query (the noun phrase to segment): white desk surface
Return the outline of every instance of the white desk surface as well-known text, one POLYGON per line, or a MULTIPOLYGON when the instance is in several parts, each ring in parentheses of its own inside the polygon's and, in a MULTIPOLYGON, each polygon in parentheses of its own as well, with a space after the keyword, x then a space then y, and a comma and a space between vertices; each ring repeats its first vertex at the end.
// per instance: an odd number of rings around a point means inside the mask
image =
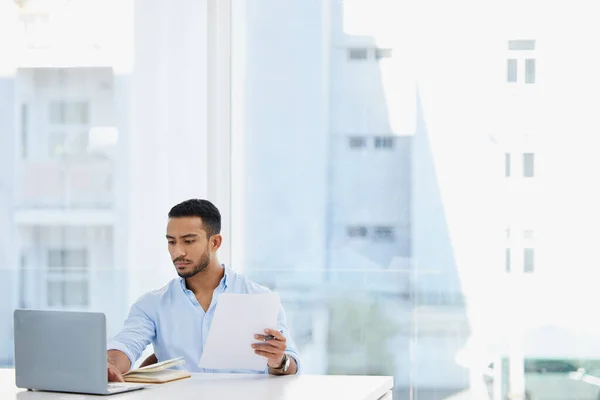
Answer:
POLYGON ((205 399, 217 400, 222 399, 233 400, 237 399, 278 400, 367 400, 391 399, 391 390, 393 386, 393 377, 379 376, 327 376, 315 375, 281 376, 233 374, 193 374, 191 378, 148 387, 140 390, 102 397, 91 395, 28 391, 15 387, 14 369, 0 369, 0 400, 44 400, 48 399, 83 400, 96 399, 125 400, 145 399, 143 400, 188 399, 200 400, 205 399))

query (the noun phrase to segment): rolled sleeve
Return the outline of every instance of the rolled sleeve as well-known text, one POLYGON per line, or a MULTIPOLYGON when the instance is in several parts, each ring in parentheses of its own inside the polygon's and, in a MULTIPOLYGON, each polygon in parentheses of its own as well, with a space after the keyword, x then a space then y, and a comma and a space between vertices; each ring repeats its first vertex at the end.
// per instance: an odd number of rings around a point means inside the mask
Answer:
POLYGON ((149 344, 155 339, 156 333, 156 327, 154 319, 150 316, 154 315, 153 298, 149 295, 145 295, 133 304, 131 308, 122 330, 113 338, 108 343, 107 350, 118 350, 124 353, 129 359, 132 367, 149 344))

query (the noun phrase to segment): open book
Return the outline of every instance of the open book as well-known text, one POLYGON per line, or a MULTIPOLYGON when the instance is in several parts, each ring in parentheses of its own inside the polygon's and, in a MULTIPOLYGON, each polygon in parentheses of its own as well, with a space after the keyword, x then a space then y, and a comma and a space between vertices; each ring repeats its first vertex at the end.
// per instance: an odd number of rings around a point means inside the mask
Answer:
POLYGON ((125 382, 148 383, 164 383, 180 379, 188 378, 192 375, 184 370, 170 369, 174 366, 184 364, 183 356, 178 358, 172 359, 142 367, 128 372, 123 375, 125 382))

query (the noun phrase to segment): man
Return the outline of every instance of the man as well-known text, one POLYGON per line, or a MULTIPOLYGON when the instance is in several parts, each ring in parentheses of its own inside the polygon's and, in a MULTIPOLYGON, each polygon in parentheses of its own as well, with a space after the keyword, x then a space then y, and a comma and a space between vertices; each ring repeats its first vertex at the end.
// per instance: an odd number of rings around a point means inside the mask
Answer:
POLYGON ((123 373, 127 372, 149 344, 153 343, 156 359, 160 361, 183 356, 186 362, 184 368, 190 372, 222 372, 267 373, 278 375, 297 374, 299 357, 287 326, 284 310, 280 308, 277 327, 266 327, 265 332, 255 334, 256 342, 253 346, 255 353, 266 358, 266 371, 216 370, 206 370, 198 367, 220 293, 262 293, 270 290, 253 282, 219 263, 216 253, 222 243, 220 211, 208 200, 191 199, 177 205, 170 210, 166 236, 171 257, 179 276, 160 289, 147 293, 133 304, 123 329, 108 345, 108 381, 123 381, 123 373), (272 340, 263 341, 266 335, 275 336, 272 340))

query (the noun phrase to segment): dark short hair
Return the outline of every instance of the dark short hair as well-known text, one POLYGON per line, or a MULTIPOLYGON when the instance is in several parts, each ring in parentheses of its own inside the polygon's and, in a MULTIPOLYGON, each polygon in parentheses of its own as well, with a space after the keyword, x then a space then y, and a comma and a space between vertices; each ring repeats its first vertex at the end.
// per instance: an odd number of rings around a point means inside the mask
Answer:
POLYGON ((190 199, 176 205, 169 211, 168 218, 199 217, 202 221, 204 229, 207 234, 207 238, 220 233, 221 227, 221 215, 217 207, 208 200, 200 199, 190 199))

